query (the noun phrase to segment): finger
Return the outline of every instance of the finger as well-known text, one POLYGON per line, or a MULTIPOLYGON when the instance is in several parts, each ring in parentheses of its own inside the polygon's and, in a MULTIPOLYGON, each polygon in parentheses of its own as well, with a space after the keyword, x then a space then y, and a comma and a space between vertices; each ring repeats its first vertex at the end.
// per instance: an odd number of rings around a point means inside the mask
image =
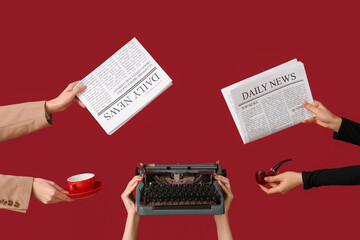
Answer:
POLYGON ((272 188, 276 187, 280 184, 277 182, 275 183, 268 183, 272 188))
POLYGON ((313 100, 315 108, 316 107, 323 106, 322 103, 316 100, 313 100))
POLYGON ((269 189, 260 184, 258 184, 261 189, 266 193, 268 193, 269 189))
POLYGON ((311 117, 313 118, 306 119, 301 122, 305 123, 316 123, 316 117, 311 117))
POLYGON ((302 101, 304 102, 302 103, 304 107, 315 114, 319 113, 318 112, 318 109, 317 108, 306 101, 302 101))
POLYGON ((81 80, 77 81, 76 81, 69 84, 66 89, 67 91, 71 91, 80 81, 81 80))
POLYGON ((231 190, 230 181, 228 178, 221 176, 217 176, 215 179, 220 181, 225 184, 226 187, 231 190))
POLYGON ((224 183, 223 183, 219 180, 218 182, 222 189, 228 196, 232 194, 231 190, 226 187, 224 183))
POLYGON ((79 93, 84 91, 86 88, 86 86, 84 85, 80 85, 82 86, 79 86, 74 89, 73 89, 72 93, 74 94, 72 95, 75 95, 79 93))
POLYGON ((138 182, 142 180, 142 177, 140 176, 134 176, 133 178, 128 184, 124 192, 122 193, 127 196, 132 193, 132 192, 136 186, 137 186, 138 182))
POLYGON ((75 100, 82 108, 86 108, 86 107, 76 96, 75 100))
POLYGON ((228 184, 230 183, 229 179, 223 176, 219 175, 218 175, 216 176, 215 177, 215 178, 220 180, 225 183, 229 183, 228 184))
POLYGON ((268 183, 279 182, 281 180, 281 174, 279 175, 267 177, 264 178, 266 182, 267 181, 268 183))
POLYGON ((230 182, 227 178, 227 181, 224 180, 224 179, 220 179, 217 181, 219 181, 225 185, 227 189, 228 188, 231 192, 231 187, 230 182))
POLYGON ((133 194, 132 193, 138 184, 138 181, 133 182, 124 192, 123 195, 127 197, 129 197, 133 194))
POLYGON ((127 186, 128 187, 134 183, 136 181, 142 180, 142 176, 136 175, 138 176, 134 176, 129 182, 127 186))
POLYGON ((278 188, 274 187, 276 188, 271 188, 269 189, 259 184, 260 187, 265 193, 269 194, 273 194, 278 192, 278 188))
POLYGON ((132 185, 137 181, 136 177, 133 177, 133 179, 131 179, 126 187, 124 192, 128 191, 129 187, 130 189, 132 185))
MULTIPOLYGON (((275 175, 281 174, 280 173, 280 171, 278 169, 275 173, 275 175)), ((273 169, 274 168, 270 168, 270 173, 273 169)))
POLYGON ((58 191, 65 194, 68 194, 69 192, 65 190, 56 184, 54 182, 52 186, 58 191))
POLYGON ((65 201, 70 202, 74 201, 74 199, 61 192, 57 191, 56 190, 55 197, 55 198, 59 200, 60 201, 56 201, 54 202, 58 202, 65 201))
MULTIPOLYGON (((268 184, 272 187, 277 187, 278 186, 280 182, 268 182, 268 184)), ((280 173, 279 169, 275 174, 275 176, 280 174, 280 173)), ((271 167, 270 172, 272 169, 271 167)))

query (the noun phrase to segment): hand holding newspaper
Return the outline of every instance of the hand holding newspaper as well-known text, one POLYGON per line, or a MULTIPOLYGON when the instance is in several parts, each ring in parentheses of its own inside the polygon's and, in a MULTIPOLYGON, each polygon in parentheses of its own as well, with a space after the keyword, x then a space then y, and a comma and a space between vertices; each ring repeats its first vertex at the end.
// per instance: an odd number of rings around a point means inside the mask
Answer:
POLYGON ((302 106, 302 101, 307 101, 313 105, 313 100, 303 63, 299 62, 295 59, 276 67, 244 80, 222 89, 222 92, 236 125, 245 144, 269 135, 295 125, 306 119, 314 117, 313 113, 309 111, 302 106))
POLYGON ((171 85, 172 81, 169 77, 137 40, 138 39, 134 38, 82 80, 78 85, 86 85, 87 87, 85 91, 77 95, 78 97, 106 132, 109 136, 113 133, 171 85))

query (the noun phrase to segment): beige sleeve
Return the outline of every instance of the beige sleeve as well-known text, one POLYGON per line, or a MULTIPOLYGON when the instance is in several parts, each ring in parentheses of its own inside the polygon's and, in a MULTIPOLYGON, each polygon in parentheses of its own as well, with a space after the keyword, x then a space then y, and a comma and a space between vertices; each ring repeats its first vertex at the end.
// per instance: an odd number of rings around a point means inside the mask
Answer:
POLYGON ((4 209, 17 211, 25 213, 29 206, 30 198, 32 190, 33 178, 31 177, 24 177, 5 175, 0 175, 0 209, 4 209))
POLYGON ((5 106, 0 107, 0 142, 4 141, 24 135, 35 131, 52 125, 52 119, 49 121, 47 120, 45 110, 45 101, 39 101, 37 102, 31 102, 11 105, 5 106))

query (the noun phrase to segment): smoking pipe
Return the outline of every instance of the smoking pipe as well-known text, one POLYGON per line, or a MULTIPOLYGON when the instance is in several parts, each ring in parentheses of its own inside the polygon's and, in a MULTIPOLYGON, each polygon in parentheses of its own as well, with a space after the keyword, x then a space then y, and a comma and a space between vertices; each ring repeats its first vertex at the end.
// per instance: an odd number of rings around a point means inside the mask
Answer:
POLYGON ((268 176, 272 176, 275 175, 276 171, 279 169, 282 164, 288 161, 290 161, 293 159, 286 159, 288 160, 284 160, 280 162, 267 174, 263 171, 257 171, 256 174, 256 181, 260 184, 264 185, 267 184, 267 183, 264 178, 268 176))

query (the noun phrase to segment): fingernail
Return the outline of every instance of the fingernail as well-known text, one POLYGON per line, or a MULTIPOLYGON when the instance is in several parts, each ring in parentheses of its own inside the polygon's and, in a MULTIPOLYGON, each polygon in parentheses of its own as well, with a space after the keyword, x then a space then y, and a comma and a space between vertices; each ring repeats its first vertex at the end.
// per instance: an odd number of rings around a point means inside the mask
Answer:
POLYGON ((267 181, 270 179, 267 177, 265 177, 264 180, 267 181))

